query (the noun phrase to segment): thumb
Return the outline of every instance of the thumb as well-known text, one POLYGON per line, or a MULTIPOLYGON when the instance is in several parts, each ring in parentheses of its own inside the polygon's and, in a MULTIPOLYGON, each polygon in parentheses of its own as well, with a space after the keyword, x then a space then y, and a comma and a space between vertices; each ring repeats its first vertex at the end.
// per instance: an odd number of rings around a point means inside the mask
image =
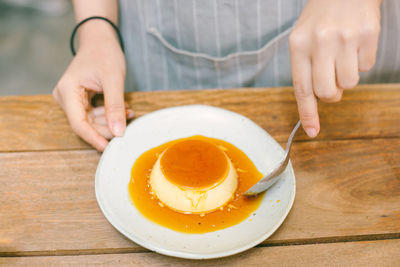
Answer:
POLYGON ((105 77, 103 84, 104 100, 105 104, 106 116, 108 125, 110 129, 114 136, 122 136, 125 130, 126 126, 126 119, 124 97, 124 80, 122 76, 117 76, 113 77, 105 77))

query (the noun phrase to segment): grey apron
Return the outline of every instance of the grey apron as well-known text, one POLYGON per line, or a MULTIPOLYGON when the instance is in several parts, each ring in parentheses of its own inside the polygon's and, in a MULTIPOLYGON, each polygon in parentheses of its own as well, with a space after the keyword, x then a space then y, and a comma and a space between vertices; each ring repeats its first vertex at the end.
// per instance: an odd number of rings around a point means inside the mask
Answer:
MULTIPOLYGON (((291 86, 291 73, 288 42, 289 34, 307 0, 145 0, 120 0, 120 21, 126 49, 127 66, 126 91, 141 91, 216 88, 258 87, 291 86)), ((399 0, 384 0, 382 7, 382 28, 377 61, 372 71, 361 74, 361 82, 366 83, 389 82, 400 82, 400 4, 399 0)))

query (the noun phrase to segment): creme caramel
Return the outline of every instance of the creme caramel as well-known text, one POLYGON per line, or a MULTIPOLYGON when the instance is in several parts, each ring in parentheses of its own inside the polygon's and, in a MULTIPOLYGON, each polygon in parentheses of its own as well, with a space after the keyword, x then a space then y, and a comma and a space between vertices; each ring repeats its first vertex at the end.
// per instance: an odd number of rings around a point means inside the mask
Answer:
POLYGON ((174 210, 185 213, 200 213, 204 214, 215 210, 223 206, 232 199, 237 188, 238 182, 238 176, 236 171, 227 155, 219 147, 212 143, 204 140, 189 139, 174 144, 167 148, 159 157, 152 169, 150 176, 150 184, 152 192, 157 196, 161 203, 174 210))

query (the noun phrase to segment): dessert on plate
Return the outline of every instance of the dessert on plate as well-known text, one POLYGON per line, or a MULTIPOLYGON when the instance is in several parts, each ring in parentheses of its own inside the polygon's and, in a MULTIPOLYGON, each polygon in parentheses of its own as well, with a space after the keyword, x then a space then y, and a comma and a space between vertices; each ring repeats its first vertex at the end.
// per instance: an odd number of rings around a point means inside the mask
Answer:
POLYGON ((184 140, 186 141, 176 143, 164 150, 157 160, 152 169, 150 177, 150 184, 153 192, 163 204, 174 210, 185 213, 205 213, 213 211, 223 206, 232 199, 237 188, 238 184, 238 175, 231 161, 224 151, 214 144, 203 140, 184 140))

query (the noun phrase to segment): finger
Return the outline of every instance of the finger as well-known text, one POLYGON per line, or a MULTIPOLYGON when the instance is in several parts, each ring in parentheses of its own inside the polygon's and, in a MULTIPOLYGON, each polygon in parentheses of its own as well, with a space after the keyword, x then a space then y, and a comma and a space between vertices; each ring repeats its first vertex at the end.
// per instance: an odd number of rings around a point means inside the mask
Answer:
MULTIPOLYGON (((90 113, 90 115, 94 120, 94 117, 99 116, 105 116, 105 108, 104 106, 100 106, 100 107, 93 108, 90 113)), ((134 113, 132 109, 128 108, 126 104, 125 109, 125 115, 127 119, 132 119, 134 117, 134 113)))
POLYGON ((129 120, 133 118, 134 117, 134 113, 133 110, 128 108, 127 110, 126 108, 126 116, 127 120, 129 120))
POLYGON ((91 113, 95 116, 105 116, 105 107, 103 106, 98 106, 100 107, 96 107, 92 109, 91 113))
POLYGON ((312 61, 312 80, 313 88, 315 95, 323 101, 328 102, 338 102, 341 98, 341 90, 338 90, 336 83, 335 67, 333 58, 326 55, 324 55, 320 52, 316 52, 313 56, 312 61))
POLYGON ((291 59, 292 71, 293 83, 295 95, 297 102, 300 119, 302 123, 303 128, 309 137, 313 138, 317 136, 320 128, 318 112, 317 103, 312 87, 311 70, 311 63, 308 57, 303 56, 298 54, 291 51, 291 59))
POLYGON ((104 115, 100 116, 95 116, 93 119, 93 123, 96 124, 107 126, 108 125, 107 123, 106 116, 104 115))
POLYGON ((115 136, 122 136, 125 130, 126 126, 125 106, 124 97, 124 90, 123 88, 124 84, 123 77, 116 76, 114 77, 107 77, 103 82, 103 86, 105 106, 107 120, 111 131, 115 136))
POLYGON ((71 94, 67 96, 68 98, 65 105, 65 111, 67 115, 69 121, 74 132, 78 135, 84 140, 94 147, 99 151, 104 151, 104 150, 108 143, 106 139, 99 134, 89 123, 87 119, 87 112, 83 104, 84 102, 83 98, 88 96, 82 92, 85 89, 80 89, 75 92, 71 92, 71 94))
POLYGON ((376 56, 378 47, 379 33, 380 29, 379 28, 379 23, 377 27, 366 27, 363 33, 361 38, 360 45, 358 53, 358 63, 359 71, 364 72, 369 71, 374 65, 376 60, 376 56))
POLYGON ((53 89, 52 94, 52 95, 55 101, 61 106, 62 103, 60 95, 58 86, 57 86, 53 89))
POLYGON ((341 88, 345 89, 349 89, 355 87, 359 81, 358 62, 357 50, 355 46, 345 46, 338 54, 336 60, 336 75, 337 85, 341 88))
POLYGON ((109 128, 106 124, 104 125, 97 124, 93 124, 94 129, 102 136, 105 138, 109 140, 113 138, 113 134, 111 132, 109 128))

